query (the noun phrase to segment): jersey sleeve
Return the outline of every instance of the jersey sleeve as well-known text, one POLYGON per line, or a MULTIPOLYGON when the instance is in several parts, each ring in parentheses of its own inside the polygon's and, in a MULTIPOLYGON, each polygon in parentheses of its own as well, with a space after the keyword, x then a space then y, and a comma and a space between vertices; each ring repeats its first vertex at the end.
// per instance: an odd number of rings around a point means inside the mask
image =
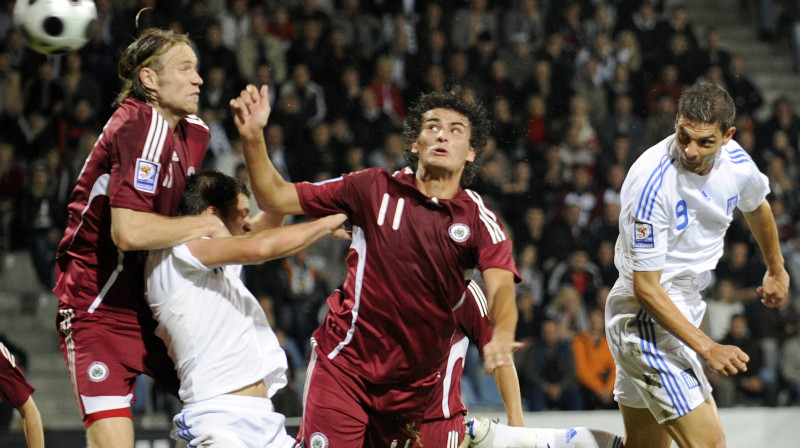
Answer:
POLYGON ((344 213, 352 219, 355 215, 354 210, 361 204, 359 190, 363 188, 369 188, 370 179, 375 177, 369 175, 368 171, 348 174, 328 180, 315 183, 296 183, 295 185, 303 210, 309 218, 317 218, 337 213, 344 213))
POLYGON ((483 355, 483 346, 487 344, 491 339, 493 330, 489 317, 488 303, 483 290, 475 281, 471 281, 468 285, 465 295, 464 303, 456 312, 456 317, 463 332, 478 348, 482 357, 483 355))
POLYGON ((109 190, 110 203, 112 207, 122 207, 145 212, 153 211, 155 199, 159 192, 160 180, 164 175, 163 170, 169 168, 162 166, 161 160, 162 152, 166 150, 166 141, 169 133, 166 121, 157 114, 152 114, 149 118, 141 111, 130 116, 110 137, 107 143, 111 167, 109 190))
POLYGON ((749 175, 742 190, 739 195, 739 200, 737 205, 740 210, 744 212, 749 212, 753 211, 761 205, 770 191, 768 177, 762 173, 752 164, 752 170, 750 170, 749 175))
POLYGON ((512 272, 517 283, 521 281, 512 254, 512 243, 503 225, 497 217, 483 202, 478 194, 468 190, 470 196, 477 205, 478 210, 476 212, 473 227, 477 233, 478 257, 478 269, 482 271, 493 268, 503 269, 512 272))
POLYGON ((627 231, 621 233, 632 240, 628 242, 630 246, 634 271, 657 271, 662 269, 666 260, 669 231, 669 209, 666 203, 668 199, 662 188, 655 188, 659 181, 650 180, 640 189, 641 193, 636 196, 638 205, 631 208, 632 216, 624 220, 625 225, 631 226, 627 231))
POLYGON ((20 369, 15 363, 14 358, 5 346, 0 343, 0 353, 3 353, 0 357, 0 400, 10 403, 15 408, 19 408, 25 403, 35 390, 28 382, 20 369))

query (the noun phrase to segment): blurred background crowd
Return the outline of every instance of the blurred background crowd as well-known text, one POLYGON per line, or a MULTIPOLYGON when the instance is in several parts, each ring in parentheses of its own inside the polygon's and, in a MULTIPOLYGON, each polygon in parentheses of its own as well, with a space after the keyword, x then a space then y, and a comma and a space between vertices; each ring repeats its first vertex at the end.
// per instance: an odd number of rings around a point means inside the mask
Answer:
MULTIPOLYGON (((714 339, 740 345, 752 358, 747 372, 731 379, 712 375, 720 407, 749 405, 780 406, 800 404, 800 209, 798 149, 800 118, 787 96, 766 105, 760 89, 748 75, 743 57, 725 46, 714 24, 703 24, 701 34, 684 4, 660 0, 430 0, 426 1, 338 0, 249 1, 245 0, 124 1, 96 0, 99 18, 89 43, 80 51, 56 57, 31 52, 11 20, 13 1, 0 0, 0 252, 29 251, 41 287, 51 289, 54 281, 54 251, 66 223, 66 206, 74 181, 109 115, 119 86, 116 69, 119 54, 135 34, 135 16, 143 6, 155 7, 140 17, 140 27, 155 26, 187 33, 195 44, 203 80, 199 114, 211 129, 212 138, 205 166, 246 179, 242 153, 227 103, 248 83, 269 85, 272 114, 265 132, 271 159, 290 181, 315 181, 373 166, 394 170, 403 167, 401 128, 406 108, 422 93, 459 87, 489 108, 495 129, 484 155, 482 175, 472 186, 502 218, 512 237, 522 282, 516 287, 520 317, 516 338, 528 345, 518 353, 517 364, 527 410, 613 408, 613 360, 604 342, 603 315, 604 298, 617 276, 613 261, 619 211, 619 191, 629 166, 643 150, 673 133, 677 101, 684 87, 703 80, 723 85, 737 103, 736 138, 770 179, 771 201, 792 282, 794 302, 783 310, 761 307, 756 291, 765 270, 741 215, 728 233, 725 255, 708 287, 706 330, 714 339), (764 105, 771 110, 760 120, 754 113, 764 105)), ((343 258, 348 246, 328 240, 286 259, 246 268, 244 277, 279 331, 296 377, 302 377, 309 354, 308 338, 324 313, 325 297, 343 281, 343 258)), ((742 0, 731 4, 732 13, 757 14, 757 35, 761 40, 791 39, 800 6, 786 0, 776 15, 772 1, 742 0)), ((473 407, 501 405, 491 377, 484 376, 475 350, 467 361, 464 395, 473 407)), ((299 393, 290 389, 275 405, 288 415, 300 415, 299 393)), ((156 393, 139 397, 138 404, 166 399, 156 393)))

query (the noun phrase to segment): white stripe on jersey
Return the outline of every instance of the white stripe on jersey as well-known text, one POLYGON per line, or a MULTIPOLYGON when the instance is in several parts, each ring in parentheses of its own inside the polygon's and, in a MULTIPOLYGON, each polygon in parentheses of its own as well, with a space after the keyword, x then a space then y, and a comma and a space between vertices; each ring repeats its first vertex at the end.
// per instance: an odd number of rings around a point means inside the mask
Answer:
POLYGON ((70 246, 77 236, 81 227, 84 222, 83 218, 86 212, 90 209, 93 199, 99 195, 107 195, 110 178, 110 174, 106 173, 98 177, 93 184, 89 197, 85 206, 81 212, 81 221, 76 228, 71 241, 70 246))
POLYGON ((192 114, 185 117, 185 120, 190 123, 198 125, 203 127, 207 130, 209 130, 209 128, 205 122, 197 116, 193 114, 192 114))
POLYGON ((481 287, 473 281, 469 281, 468 288, 472 294, 476 302, 481 314, 481 317, 485 317, 488 313, 488 302, 483 291, 481 287))
POLYGON ((352 316, 351 325, 347 332, 345 339, 336 346, 327 356, 330 359, 335 358, 342 349, 348 345, 352 341, 359 312, 361 295, 362 291, 364 274, 366 263, 367 247, 363 229, 357 226, 352 226, 352 237, 351 248, 357 253, 358 259, 358 264, 356 270, 354 289, 354 303, 351 312, 352 316))
POLYGON ((119 274, 124 268, 124 252, 118 249, 118 265, 112 273, 107 281, 87 311, 90 313, 92 313, 99 307, 103 300, 105 295, 114 283, 117 278, 119 274))
POLYGON ((160 159, 161 154, 167 134, 168 127, 165 119, 152 107, 152 113, 151 122, 143 149, 142 158, 148 160, 158 163, 160 159))
POLYGON ((75 347, 73 335, 73 331, 71 319, 74 317, 74 310, 70 308, 68 309, 62 309, 58 310, 58 314, 63 318, 59 324, 59 330, 64 336, 64 340, 67 356, 68 371, 70 376, 75 397, 79 407, 82 407, 77 388, 77 378, 75 370, 75 347))
POLYGON ((672 165, 672 160, 670 156, 665 154, 662 157, 657 168, 653 170, 641 193, 635 214, 636 219, 646 220, 650 219, 655 201, 663 181, 664 174, 672 165))
POLYGON ((384 224, 389 200, 389 194, 385 193, 383 196, 380 208, 377 222, 378 226, 382 226, 384 224))
POLYGON ((747 163, 747 162, 755 164, 750 156, 744 149, 740 148, 734 148, 732 149, 727 149, 727 152, 732 163, 735 164, 747 163))
POLYGON ((487 230, 492 237, 493 244, 496 244, 506 240, 507 238, 504 232, 497 221, 496 215, 486 207, 480 195, 473 191, 468 189, 464 190, 473 200, 478 205, 480 218, 486 226, 487 230))
POLYGON ((442 395, 441 400, 442 411, 444 418, 451 418, 452 416, 449 406, 450 396, 450 391, 453 380, 453 371, 456 364, 460 359, 463 368, 468 348, 469 348, 469 340, 465 335, 459 341, 451 345, 446 368, 443 379, 442 395))
POLYGON ((398 201, 395 212, 394 218, 392 224, 392 229, 396 231, 399 227, 402 216, 402 212, 404 207, 405 198, 400 198, 398 201))

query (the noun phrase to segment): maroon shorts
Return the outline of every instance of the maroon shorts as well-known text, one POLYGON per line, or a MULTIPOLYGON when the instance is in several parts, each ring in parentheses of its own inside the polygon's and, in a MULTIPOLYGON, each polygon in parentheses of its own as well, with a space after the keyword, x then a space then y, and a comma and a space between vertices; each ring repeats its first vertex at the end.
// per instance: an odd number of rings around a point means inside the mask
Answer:
POLYGON ((458 447, 463 440, 465 432, 464 414, 458 414, 448 419, 428 420, 423 422, 420 432, 420 438, 424 447, 441 447, 445 448, 458 447))
POLYGON ((423 379, 410 383, 383 385, 372 384, 337 367, 326 356, 320 356, 314 351, 309 365, 304 394, 305 406, 301 431, 298 437, 300 447, 368 448, 373 447, 420 447, 419 433, 430 393, 439 378, 435 373, 423 379))
POLYGON ((127 314, 98 310, 93 313, 73 309, 63 303, 59 303, 57 322, 61 349, 65 359, 84 422, 87 428, 97 420, 114 417, 131 417, 130 406, 137 376, 142 373, 153 377, 169 392, 177 396, 179 382, 174 367, 163 341, 155 335, 156 321, 148 315, 127 314))

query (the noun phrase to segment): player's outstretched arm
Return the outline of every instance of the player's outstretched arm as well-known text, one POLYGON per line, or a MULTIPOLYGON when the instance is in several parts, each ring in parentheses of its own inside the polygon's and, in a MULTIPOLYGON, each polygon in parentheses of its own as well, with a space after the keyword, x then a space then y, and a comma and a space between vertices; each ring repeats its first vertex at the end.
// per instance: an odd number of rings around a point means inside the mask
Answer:
POLYGON ((210 214, 191 216, 171 217, 119 207, 111 207, 111 238, 121 251, 139 250, 149 250, 170 247, 206 236, 215 236, 228 233, 221 220, 215 216, 210 214))
POLYGON ((762 301, 766 306, 778 308, 784 306, 789 298, 789 276, 784 266, 784 260, 780 248, 777 229, 769 202, 765 199, 755 211, 743 213, 750 228, 760 248, 767 270, 758 293, 762 296, 762 301))
POLYGON ((28 448, 45 448, 42 419, 40 412, 34 401, 32 394, 28 399, 18 410, 20 414, 28 448))
POLYGON ((515 333, 518 316, 515 300, 514 274, 508 270, 493 268, 482 271, 493 329, 492 339, 484 347, 484 366, 487 373, 491 373, 495 368, 502 366, 513 366, 512 352, 517 348, 515 340, 515 333))
POLYGON ((253 85, 247 85, 237 98, 231 100, 230 105, 236 127, 240 134, 246 163, 253 192, 259 206, 264 211, 278 215, 290 215, 303 213, 297 192, 293 184, 285 181, 272 163, 268 156, 263 130, 267 123, 271 111, 268 98, 268 86, 262 86, 260 90, 253 85))
POLYGON ((313 221, 255 232, 251 232, 241 236, 221 238, 201 239, 190 242, 187 246, 194 256, 206 266, 213 267, 231 264, 258 264, 272 259, 285 257, 293 254, 309 246, 323 237, 339 234, 346 217, 343 213, 324 217, 313 221))
POLYGON ((691 323, 680 311, 664 290, 660 283, 662 271, 658 271, 634 271, 633 275, 634 293, 637 300, 644 310, 664 327, 680 339, 701 356, 712 369, 725 376, 732 375, 747 370, 746 364, 750 357, 737 347, 718 344, 691 323))

